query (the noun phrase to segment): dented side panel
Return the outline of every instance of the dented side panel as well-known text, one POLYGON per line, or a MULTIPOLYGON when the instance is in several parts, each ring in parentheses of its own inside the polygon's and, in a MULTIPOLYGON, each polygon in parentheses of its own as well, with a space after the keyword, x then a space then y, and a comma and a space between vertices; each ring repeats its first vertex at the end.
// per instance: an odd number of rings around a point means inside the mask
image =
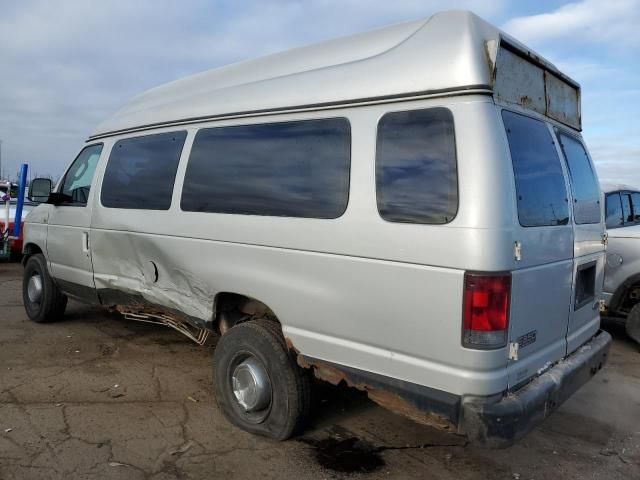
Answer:
POLYGON ((163 306, 182 312, 186 315, 204 320, 211 320, 213 313, 213 304, 212 287, 194 273, 187 270, 180 260, 181 251, 185 246, 171 242, 161 236, 138 234, 130 232, 93 229, 92 233, 93 243, 94 278, 97 290, 117 290, 134 295, 140 295, 146 302, 163 306))

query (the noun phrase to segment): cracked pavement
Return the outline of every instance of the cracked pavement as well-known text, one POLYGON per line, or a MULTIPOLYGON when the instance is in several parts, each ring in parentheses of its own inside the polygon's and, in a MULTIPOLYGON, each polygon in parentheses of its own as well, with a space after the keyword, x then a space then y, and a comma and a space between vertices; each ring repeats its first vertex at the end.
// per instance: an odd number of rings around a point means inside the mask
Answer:
POLYGON ((199 347, 169 328, 132 322, 101 309, 70 302, 64 322, 40 325, 28 321, 21 304, 21 265, 0 263, 0 479, 140 479, 259 478, 272 479, 342 478, 535 479, 580 478, 624 479, 640 477, 640 349, 626 338, 620 326, 606 325, 615 337, 609 365, 534 432, 513 447, 495 452, 467 446, 463 439, 416 424, 376 406, 360 392, 318 384, 315 389, 316 405, 305 436, 281 443, 247 434, 230 425, 218 410, 211 386, 211 362, 213 345, 199 347), (345 439, 349 445, 368 445, 377 462, 347 475, 320 461, 316 445, 327 439, 345 439))

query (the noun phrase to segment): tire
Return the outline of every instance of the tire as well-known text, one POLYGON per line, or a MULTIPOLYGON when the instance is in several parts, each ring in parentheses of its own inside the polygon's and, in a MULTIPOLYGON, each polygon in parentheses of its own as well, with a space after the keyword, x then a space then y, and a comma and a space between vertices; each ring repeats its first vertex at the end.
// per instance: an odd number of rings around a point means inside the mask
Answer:
POLYGON ((214 384, 218 406, 229 421, 245 431, 281 441, 301 432, 309 412, 311 401, 311 386, 309 373, 298 366, 294 355, 288 350, 278 324, 272 321, 261 319, 236 325, 221 337, 214 352, 214 384), (247 411, 242 405, 234 392, 233 379, 238 366, 252 362, 266 373, 270 387, 267 406, 258 408, 254 411, 247 411))
POLYGON ((55 321, 62 318, 67 304, 67 297, 62 294, 49 275, 46 265, 46 260, 42 254, 35 254, 28 258, 25 265, 23 276, 23 283, 22 287, 23 301, 27 315, 31 320, 37 323, 46 323, 55 321), (41 287, 39 296, 29 293, 29 285, 31 278, 39 275, 41 287))
POLYGON ((631 310, 627 317, 625 324, 626 332, 635 342, 640 343, 640 303, 637 303, 631 310))

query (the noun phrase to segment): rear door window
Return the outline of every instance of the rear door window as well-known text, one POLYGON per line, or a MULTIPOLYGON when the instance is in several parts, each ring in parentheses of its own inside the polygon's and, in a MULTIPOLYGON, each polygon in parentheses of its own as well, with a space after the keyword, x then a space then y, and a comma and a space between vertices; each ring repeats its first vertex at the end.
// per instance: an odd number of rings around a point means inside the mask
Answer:
POLYGON ((586 151, 582 143, 573 137, 563 133, 559 133, 558 137, 564 154, 570 175, 573 192, 574 202, 574 216, 576 224, 590 224, 601 222, 600 195, 600 191, 586 151))
POLYGON ((622 206, 621 197, 619 192, 611 193, 606 195, 606 228, 615 228, 624 225, 624 215, 622 206))
POLYGON ((568 224, 569 214, 565 181, 563 171, 551 134, 545 123, 530 117, 503 110, 502 115, 507 135, 514 171, 517 199, 518 216, 521 225, 525 227, 564 225, 568 224))

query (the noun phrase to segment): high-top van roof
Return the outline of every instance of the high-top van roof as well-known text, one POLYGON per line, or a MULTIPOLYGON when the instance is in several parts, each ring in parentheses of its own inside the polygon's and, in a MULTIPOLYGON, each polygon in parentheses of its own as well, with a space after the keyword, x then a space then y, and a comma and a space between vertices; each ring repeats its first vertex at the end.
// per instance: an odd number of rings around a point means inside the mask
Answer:
POLYGON ((602 192, 607 193, 617 191, 640 191, 640 188, 626 184, 608 183, 602 183, 602 181, 600 185, 602 192))
POLYGON ((455 92, 492 94, 498 102, 517 104, 539 112, 580 130, 580 86, 563 74, 552 64, 497 28, 469 11, 445 11, 427 18, 300 48, 207 71, 154 88, 134 98, 98 127, 91 138, 167 125, 278 111, 286 111, 449 94, 455 92))

